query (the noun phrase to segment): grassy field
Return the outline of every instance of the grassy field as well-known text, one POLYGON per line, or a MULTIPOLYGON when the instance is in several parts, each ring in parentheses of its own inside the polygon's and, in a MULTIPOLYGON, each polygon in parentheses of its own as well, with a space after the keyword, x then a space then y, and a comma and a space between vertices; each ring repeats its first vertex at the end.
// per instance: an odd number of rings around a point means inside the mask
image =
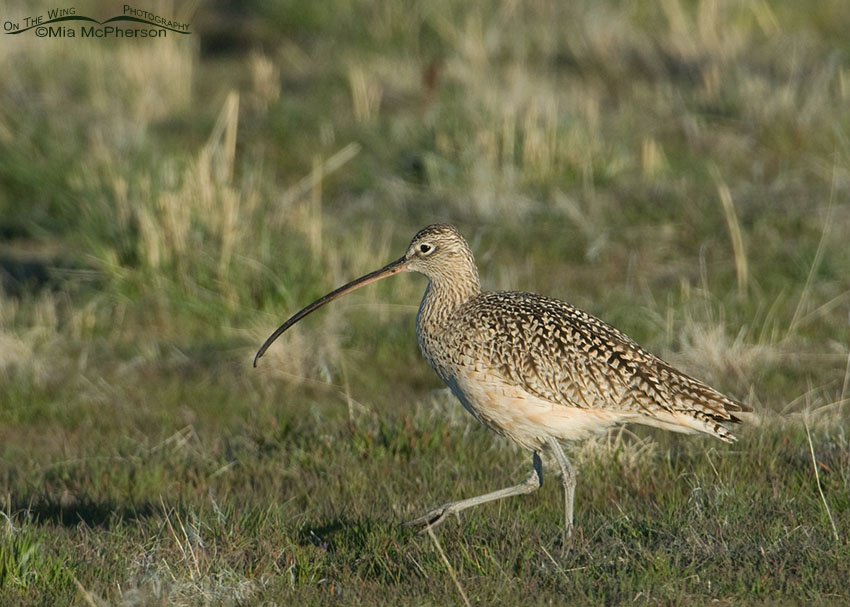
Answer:
MULTIPOLYGON (((282 3, 154 3, 139 7, 192 24, 192 35, 152 40, 90 40, 0 35, 0 605, 344 605, 777 604, 850 602, 850 203, 850 17, 845 0, 604 2, 298 1, 282 3), (619 327, 652 351, 755 408, 736 445, 630 427, 571 448, 580 473, 576 499, 577 542, 568 552, 559 548, 563 496, 553 469, 540 492, 468 511, 428 536, 402 527, 402 522, 444 501, 500 488, 526 478, 531 457, 479 426, 444 389, 417 353, 413 320, 426 281, 414 274, 382 282, 335 303, 294 328, 252 369, 256 347, 289 315, 328 290, 398 257, 417 228, 437 221, 456 224, 473 246, 485 288, 535 291, 569 301, 619 327)), ((31 3, 4 3, 0 21, 38 13, 31 3)), ((106 20, 116 4, 88 2, 76 11, 106 20)))

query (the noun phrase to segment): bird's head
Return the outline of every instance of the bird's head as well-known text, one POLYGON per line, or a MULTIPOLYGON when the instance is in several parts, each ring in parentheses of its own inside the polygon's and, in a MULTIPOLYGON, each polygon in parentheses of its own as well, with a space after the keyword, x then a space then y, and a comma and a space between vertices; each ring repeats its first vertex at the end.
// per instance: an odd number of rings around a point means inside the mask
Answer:
POLYGON ((421 273, 433 280, 438 280, 445 277, 450 280, 462 271, 468 273, 470 269, 475 270, 474 259, 469 245, 457 229, 450 225, 444 224, 435 224, 420 230, 413 238, 406 252, 402 263, 407 271, 413 271, 421 273))

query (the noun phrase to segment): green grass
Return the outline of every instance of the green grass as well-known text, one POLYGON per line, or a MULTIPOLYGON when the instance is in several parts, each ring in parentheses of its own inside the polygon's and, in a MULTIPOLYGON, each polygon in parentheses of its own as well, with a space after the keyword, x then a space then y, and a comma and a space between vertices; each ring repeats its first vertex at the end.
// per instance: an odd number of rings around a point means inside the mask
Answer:
MULTIPOLYGON (((850 22, 844 3, 672 1, 660 3, 379 3, 338 0, 332 3, 249 3, 242 14, 198 7, 191 36, 153 41, 87 41, 2 35, 0 114, 0 605, 463 604, 562 604, 847 603, 850 564, 850 450, 846 417, 850 378, 850 205, 850 22), (750 403, 757 413, 735 445, 635 429, 572 447, 580 472, 576 501, 577 541, 567 553, 557 543, 562 511, 560 484, 549 469, 541 492, 466 512, 428 537, 400 524, 436 504, 505 486, 526 477, 531 457, 481 428, 445 393, 416 350, 413 319, 425 280, 403 276, 343 299, 297 326, 252 370, 253 352, 285 317, 332 288, 396 258, 418 228, 435 221, 453 222, 470 239, 486 288, 536 291, 564 299, 604 318, 677 366, 750 403)), ((91 1, 77 11, 106 17, 107 5, 91 1)), ((29 4, 10 4, 4 19, 30 14, 29 4)))
MULTIPOLYGON (((6 449, 3 482, 8 491, 4 511, 10 513, 2 543, 4 589, 11 605, 22 599, 65 602, 79 596, 77 584, 111 600, 228 603, 243 597, 249 602, 322 603, 337 595, 345 603, 457 602, 456 590, 432 541, 401 526, 401 521, 442 500, 483 491, 525 476, 530 459, 448 409, 451 403, 441 397, 378 418, 357 412, 350 418, 343 399, 315 393, 295 401, 295 392, 254 390, 231 372, 191 390, 197 404, 181 404, 182 383, 203 384, 195 374, 162 373, 134 416, 105 411, 98 422, 46 430, 65 439, 27 437, 28 448, 6 449), (170 417, 192 422, 169 435, 160 428, 170 417), (106 434, 99 442, 67 451, 83 437, 106 434)), ((638 440, 629 437, 591 443, 577 452, 581 473, 576 512, 580 534, 574 549, 562 555, 556 541, 562 514, 560 484, 551 477, 536 495, 482 508, 440 528, 439 541, 473 602, 546 603, 566 596, 577 602, 629 602, 638 594, 663 602, 753 601, 770 599, 840 601, 846 591, 850 546, 847 542, 850 458, 846 438, 839 430, 814 432, 823 485, 840 535, 836 542, 814 481, 805 433, 790 427, 744 430, 739 447, 716 446, 707 439, 686 441, 658 434, 638 440)))

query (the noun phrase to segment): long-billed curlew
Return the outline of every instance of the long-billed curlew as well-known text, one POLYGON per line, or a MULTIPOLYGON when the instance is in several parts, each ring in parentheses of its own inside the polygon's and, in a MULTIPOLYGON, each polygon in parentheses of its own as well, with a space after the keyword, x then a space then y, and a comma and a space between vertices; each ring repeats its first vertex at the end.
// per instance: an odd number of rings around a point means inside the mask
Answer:
POLYGON ((472 252, 463 236, 451 225, 432 225, 415 234, 404 256, 329 293, 292 316, 269 337, 256 354, 254 366, 274 340, 296 322, 323 305, 364 285, 406 271, 421 272, 429 281, 417 315, 417 337, 424 359, 477 420, 533 452, 533 470, 529 478, 520 484, 475 497, 447 503, 410 522, 414 525, 438 525, 450 515, 480 504, 537 490, 542 484, 541 450, 547 448, 561 469, 565 498, 565 536, 571 535, 576 474, 559 442, 587 438, 617 424, 632 422, 684 433, 705 433, 730 443, 735 440, 728 426, 741 421, 733 414, 752 410, 679 371, 647 351, 617 329, 572 306, 554 299, 523 292, 482 292, 472 252))

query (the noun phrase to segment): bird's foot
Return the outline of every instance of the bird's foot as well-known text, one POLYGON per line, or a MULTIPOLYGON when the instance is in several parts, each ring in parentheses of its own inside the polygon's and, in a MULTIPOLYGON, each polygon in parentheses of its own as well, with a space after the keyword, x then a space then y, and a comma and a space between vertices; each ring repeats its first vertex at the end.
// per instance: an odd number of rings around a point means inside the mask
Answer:
POLYGON ((434 509, 421 516, 403 523, 408 527, 424 527, 420 530, 420 534, 426 532, 428 527, 435 527, 443 523, 451 514, 455 512, 454 506, 454 502, 450 502, 434 509))
POLYGON ((554 548, 564 555, 568 554, 575 545, 576 541, 576 531, 574 525, 570 525, 564 527, 554 540, 554 548))

